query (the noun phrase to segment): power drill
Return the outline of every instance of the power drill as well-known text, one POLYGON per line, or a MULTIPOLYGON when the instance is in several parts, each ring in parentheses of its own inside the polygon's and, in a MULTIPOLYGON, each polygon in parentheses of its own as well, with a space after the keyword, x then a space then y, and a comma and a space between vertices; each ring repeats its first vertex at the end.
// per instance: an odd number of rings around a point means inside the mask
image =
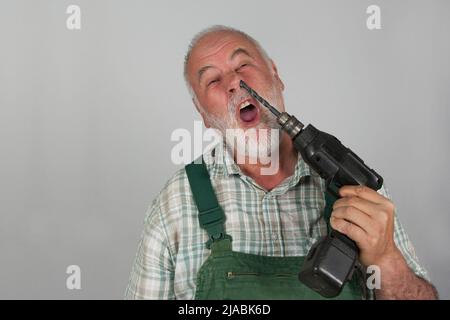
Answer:
MULTIPOLYGON (((304 161, 326 181, 327 189, 335 198, 339 198, 338 189, 345 185, 364 185, 374 190, 380 189, 383 183, 383 178, 373 170, 366 166, 360 158, 348 148, 343 145, 336 137, 317 129, 311 124, 305 127, 299 120, 285 112, 280 112, 259 95, 241 79, 240 87, 246 90, 258 101, 275 115, 280 126, 292 138, 295 149, 299 151, 304 161)), ((301 282, 324 297, 331 298, 339 295, 346 282, 352 278, 354 271, 359 265, 358 257, 359 250, 354 241, 338 231, 332 229, 329 234, 319 239, 311 248, 300 270, 298 277, 301 282)))

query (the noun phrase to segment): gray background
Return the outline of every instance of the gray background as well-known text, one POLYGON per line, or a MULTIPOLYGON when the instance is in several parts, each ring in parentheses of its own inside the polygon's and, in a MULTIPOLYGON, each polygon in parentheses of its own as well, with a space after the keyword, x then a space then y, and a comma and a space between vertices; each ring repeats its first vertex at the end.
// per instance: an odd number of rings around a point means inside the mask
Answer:
POLYGON ((193 129, 193 120, 199 119, 190 100, 182 78, 182 61, 189 39, 201 29, 212 24, 224 24, 243 29, 260 41, 276 62, 286 86, 285 96, 288 110, 302 120, 336 135, 383 175, 418 254, 444 298, 450 299, 450 237, 449 196, 450 131, 448 126, 450 105, 450 1, 444 1, 143 1, 8 1, 0 1, 0 298, 77 299, 122 298, 138 243, 146 208, 165 182, 179 166, 171 163, 170 150, 176 143, 169 140, 175 128, 193 129), (82 30, 67 31, 65 10, 70 3, 80 5, 82 13, 82 30), (366 28, 366 9, 371 3, 381 6, 382 30, 370 31, 366 28), (66 266, 78 264, 82 271, 82 290, 66 290, 66 266))

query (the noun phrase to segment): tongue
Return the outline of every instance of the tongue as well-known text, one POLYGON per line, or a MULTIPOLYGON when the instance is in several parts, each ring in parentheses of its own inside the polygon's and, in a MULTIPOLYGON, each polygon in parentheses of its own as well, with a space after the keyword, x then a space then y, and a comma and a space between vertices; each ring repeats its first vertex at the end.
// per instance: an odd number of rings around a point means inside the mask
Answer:
POLYGON ((256 118, 257 112, 256 107, 252 105, 250 105, 240 110, 240 116, 242 120, 246 122, 250 122, 254 120, 256 118))

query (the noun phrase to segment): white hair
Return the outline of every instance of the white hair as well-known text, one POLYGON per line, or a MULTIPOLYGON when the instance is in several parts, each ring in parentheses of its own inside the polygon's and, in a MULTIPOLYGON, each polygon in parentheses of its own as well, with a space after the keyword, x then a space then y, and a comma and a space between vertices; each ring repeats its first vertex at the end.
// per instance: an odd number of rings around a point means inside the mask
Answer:
POLYGON ((240 30, 234 28, 221 25, 214 25, 203 30, 196 34, 191 41, 188 48, 184 61, 184 77, 188 91, 192 98, 198 103, 198 101, 194 91, 189 81, 187 71, 187 67, 193 48, 197 45, 200 40, 210 34, 218 32, 225 32, 234 33, 242 36, 254 45, 269 66, 270 66, 270 58, 266 52, 259 43, 252 37, 246 33, 240 30))

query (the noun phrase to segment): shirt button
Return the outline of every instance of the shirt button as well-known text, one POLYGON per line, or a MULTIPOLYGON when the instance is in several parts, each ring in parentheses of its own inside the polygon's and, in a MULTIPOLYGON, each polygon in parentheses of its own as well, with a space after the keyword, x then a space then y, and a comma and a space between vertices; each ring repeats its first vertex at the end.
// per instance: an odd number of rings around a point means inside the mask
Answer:
POLYGON ((278 239, 278 235, 276 233, 272 233, 271 237, 273 241, 274 240, 277 240, 278 239))

